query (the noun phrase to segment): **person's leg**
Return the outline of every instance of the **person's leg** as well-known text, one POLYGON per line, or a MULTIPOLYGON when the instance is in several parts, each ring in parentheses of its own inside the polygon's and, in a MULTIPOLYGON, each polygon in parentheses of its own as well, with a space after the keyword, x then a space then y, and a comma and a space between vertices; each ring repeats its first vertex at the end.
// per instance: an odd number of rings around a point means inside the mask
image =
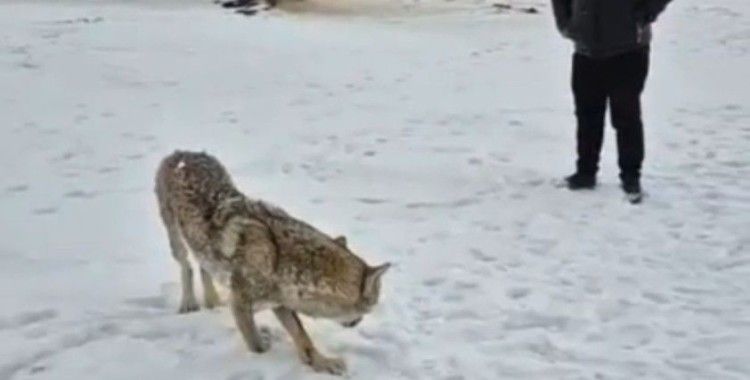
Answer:
POLYGON ((612 124, 617 133, 618 161, 620 169, 620 176, 623 186, 632 186, 639 185, 642 164, 644 157, 644 140, 640 98, 647 77, 649 60, 649 49, 644 49, 619 56, 611 60, 609 97, 612 124))
POLYGON ((599 159, 603 138, 606 104, 606 93, 602 73, 602 61, 590 58, 579 54, 575 54, 573 60, 572 86, 575 103, 575 109, 577 120, 577 174, 594 178, 598 170, 599 159))

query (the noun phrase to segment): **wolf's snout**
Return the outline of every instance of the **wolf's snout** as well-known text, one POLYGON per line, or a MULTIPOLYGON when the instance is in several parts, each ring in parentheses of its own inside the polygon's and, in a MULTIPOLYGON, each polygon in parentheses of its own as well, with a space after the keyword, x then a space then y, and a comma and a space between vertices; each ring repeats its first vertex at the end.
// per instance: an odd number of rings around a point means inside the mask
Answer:
POLYGON ((341 325, 347 328, 352 328, 356 326, 361 322, 363 318, 361 317, 358 318, 350 321, 342 322, 341 321, 341 325))

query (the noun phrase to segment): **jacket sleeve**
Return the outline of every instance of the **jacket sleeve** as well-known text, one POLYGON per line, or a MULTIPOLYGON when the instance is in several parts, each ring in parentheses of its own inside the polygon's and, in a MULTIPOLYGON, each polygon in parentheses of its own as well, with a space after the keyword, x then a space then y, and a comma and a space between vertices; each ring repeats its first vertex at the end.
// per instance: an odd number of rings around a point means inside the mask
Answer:
POLYGON ((641 2, 641 6, 639 10, 641 21, 647 24, 653 23, 664 10, 671 1, 672 0, 645 0, 641 2))
POLYGON ((564 36, 568 37, 568 27, 571 19, 572 13, 572 0, 552 0, 552 4, 557 28, 564 36))

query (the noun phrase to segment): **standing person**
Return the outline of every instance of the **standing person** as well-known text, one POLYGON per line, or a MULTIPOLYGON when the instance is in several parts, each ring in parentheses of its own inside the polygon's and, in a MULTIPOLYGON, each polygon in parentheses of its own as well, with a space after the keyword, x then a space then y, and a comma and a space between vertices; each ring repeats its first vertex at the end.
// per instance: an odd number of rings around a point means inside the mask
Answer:
POLYGON ((671 0, 552 0, 556 24, 562 35, 574 41, 575 51, 573 58, 572 84, 577 122, 577 159, 576 172, 565 178, 565 184, 570 190, 591 189, 595 187, 604 130, 606 108, 609 103, 612 126, 616 129, 621 186, 631 202, 638 203, 642 197, 640 181, 642 162, 644 158, 644 142, 640 100, 648 72, 651 35, 651 25, 671 0))

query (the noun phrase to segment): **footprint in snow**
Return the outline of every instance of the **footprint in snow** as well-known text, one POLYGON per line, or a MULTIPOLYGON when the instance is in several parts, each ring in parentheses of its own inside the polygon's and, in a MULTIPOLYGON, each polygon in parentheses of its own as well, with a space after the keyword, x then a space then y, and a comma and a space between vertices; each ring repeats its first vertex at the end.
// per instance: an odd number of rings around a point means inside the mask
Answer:
POLYGON ((460 308, 461 309, 451 311, 445 314, 445 319, 449 321, 464 320, 476 320, 481 319, 480 315, 476 312, 470 309, 460 308))
POLYGON ((266 379, 262 372, 255 370, 246 371, 235 373, 228 376, 225 380, 262 380, 266 379))
POLYGON ((437 277, 435 278, 430 278, 423 281, 423 285, 430 287, 433 287, 438 286, 442 284, 446 281, 446 279, 441 277, 437 277))
POLYGON ((569 318, 563 316, 547 315, 530 311, 528 312, 515 312, 509 315, 507 320, 503 323, 503 327, 508 330, 523 330, 540 328, 543 329, 559 331, 566 329, 570 322, 571 322, 569 318))
POLYGON ((485 253, 481 250, 476 248, 471 248, 470 251, 472 257, 477 260, 484 263, 488 263, 497 261, 497 258, 493 256, 489 255, 485 253))
POLYGON ((8 187, 5 191, 8 193, 21 193, 25 192, 29 190, 29 186, 25 184, 19 184, 21 185, 16 185, 8 187))
POLYGON ((35 215, 43 216, 44 215, 51 215, 57 213, 58 209, 55 207, 48 207, 44 208, 38 208, 31 211, 35 215))
POLYGON ((669 299, 664 295, 659 293, 653 292, 644 292, 640 295, 644 298, 652 302, 659 304, 665 304, 669 303, 669 299))
POLYGON ((458 290, 470 290, 475 289, 479 286, 476 282, 466 281, 456 281, 454 284, 454 288, 458 290))
POLYGON ((56 318, 58 316, 58 312, 52 309, 45 309, 31 312, 24 312, 6 319, 0 319, 0 330, 20 328, 24 327, 56 318))
POLYGON ((97 170, 97 173, 102 174, 109 174, 120 170, 120 168, 115 166, 104 166, 106 167, 102 167, 97 170))
POLYGON ((385 199, 379 198, 356 198, 355 200, 360 203, 366 204, 369 205, 376 205, 385 203, 389 202, 385 199))
POLYGON ((621 334, 621 347, 628 349, 634 349, 646 345, 652 341, 654 334, 653 330, 647 326, 635 324, 636 325, 628 325, 619 329, 618 333, 621 334))
POLYGON ((147 309, 153 309, 164 310, 169 308, 168 302, 165 297, 159 296, 154 296, 152 297, 148 297, 132 298, 125 300, 125 303, 134 306, 147 309))
POLYGON ((144 154, 136 153, 138 154, 133 154, 123 156, 128 160, 134 161, 139 160, 144 158, 144 154))
POLYGON ((461 303, 465 298, 462 294, 458 293, 447 293, 442 296, 441 300, 447 303, 461 303))
POLYGON ((76 190, 65 193, 63 196, 66 198, 75 199, 90 199, 94 198, 97 194, 96 192, 91 192, 80 190, 76 190))
POLYGON ((507 296, 512 299, 519 299, 527 297, 531 292, 531 289, 527 288, 512 288, 505 292, 507 296))

